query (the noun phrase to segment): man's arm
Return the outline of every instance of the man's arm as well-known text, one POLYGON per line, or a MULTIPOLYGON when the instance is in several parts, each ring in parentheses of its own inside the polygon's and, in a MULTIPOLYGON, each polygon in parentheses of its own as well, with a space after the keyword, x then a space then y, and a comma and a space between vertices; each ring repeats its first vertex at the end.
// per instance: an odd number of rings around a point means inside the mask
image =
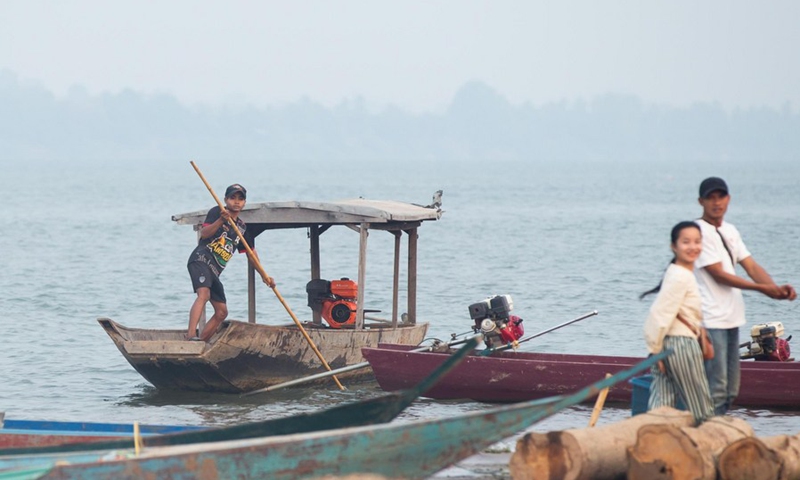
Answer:
MULTIPOLYGON (((253 265, 254 269, 255 267, 258 272, 258 268, 255 266, 261 264, 257 251, 255 249, 251 249, 253 253, 253 258, 248 254, 247 256, 249 263, 253 265)), ((270 277, 265 271, 266 277, 262 277, 262 281, 271 288, 274 288, 276 284, 273 277, 270 277)))
POLYGON ((225 209, 221 209, 219 216, 213 222, 204 224, 199 233, 201 238, 205 239, 210 237, 216 233, 220 227, 227 223, 229 218, 231 218, 230 212, 225 209))
MULTIPOLYGON (((758 284, 769 284, 777 286, 774 281, 765 269, 750 256, 741 261, 740 263, 752 280, 758 284)), ((796 297, 796 293, 793 287, 788 284, 778 286, 781 292, 781 296, 777 297, 767 294, 772 298, 794 300, 796 297)))
POLYGON ((739 289, 756 291, 766 295, 774 299, 789 299, 793 300, 796 296, 793 288, 789 285, 779 286, 774 283, 768 273, 750 257, 748 257, 740 262, 747 273, 751 277, 752 281, 724 271, 721 263, 716 263, 703 267, 718 283, 739 289))

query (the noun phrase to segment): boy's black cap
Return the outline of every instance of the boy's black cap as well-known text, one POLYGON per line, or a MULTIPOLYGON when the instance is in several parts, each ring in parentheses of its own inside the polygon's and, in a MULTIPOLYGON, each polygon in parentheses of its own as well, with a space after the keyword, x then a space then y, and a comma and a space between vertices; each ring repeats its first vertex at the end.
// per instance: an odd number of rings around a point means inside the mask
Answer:
POLYGON ((242 186, 239 184, 233 184, 229 186, 228 186, 225 192, 225 198, 229 197, 235 193, 240 192, 245 199, 246 199, 246 189, 242 186))
POLYGON ((717 191, 723 191, 727 196, 728 192, 728 188, 726 182, 722 179, 718 177, 709 177, 702 181, 699 188, 699 194, 701 198, 707 198, 712 192, 717 191))

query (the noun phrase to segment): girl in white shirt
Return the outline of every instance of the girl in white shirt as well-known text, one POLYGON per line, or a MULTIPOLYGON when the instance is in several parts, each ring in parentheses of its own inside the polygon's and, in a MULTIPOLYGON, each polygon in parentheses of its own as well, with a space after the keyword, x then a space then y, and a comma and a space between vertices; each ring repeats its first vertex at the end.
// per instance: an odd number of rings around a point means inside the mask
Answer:
POLYGON ((653 380, 651 384, 648 410, 664 405, 676 408, 679 398, 692 414, 698 425, 715 414, 704 369, 703 356, 696 336, 702 322, 702 305, 696 280, 693 273, 694 263, 702 249, 702 239, 700 227, 695 222, 685 221, 674 226, 671 233, 671 247, 675 256, 667 269, 661 283, 653 289, 642 294, 640 299, 652 293, 658 293, 644 325, 644 334, 648 349, 652 355, 671 348, 672 354, 653 368, 653 380), (680 315, 691 327, 678 320, 680 315))

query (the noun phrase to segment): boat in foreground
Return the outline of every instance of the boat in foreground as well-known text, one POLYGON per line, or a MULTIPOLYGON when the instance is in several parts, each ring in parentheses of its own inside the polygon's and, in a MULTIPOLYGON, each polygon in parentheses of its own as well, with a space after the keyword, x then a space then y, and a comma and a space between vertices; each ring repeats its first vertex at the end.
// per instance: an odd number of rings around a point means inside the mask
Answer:
POLYGON ((171 447, 146 448, 138 455, 130 451, 99 451, 68 454, 7 457, 0 458, 0 473, 53 467, 39 478, 91 478, 100 479, 149 478, 253 478, 292 479, 356 473, 375 473, 391 478, 425 478, 559 411, 596 396, 602 389, 625 381, 649 367, 669 352, 663 352, 611 377, 600 380, 569 395, 546 398, 440 419, 352 428, 302 434, 171 447))
MULTIPOLYGON (((643 358, 615 356, 539 353, 505 350, 483 357, 477 349, 424 396, 437 399, 469 399, 486 402, 515 402, 563 394, 586 384, 589 380, 609 373, 613 374, 640 362, 643 358)), ((743 407, 800 409, 800 362, 778 362, 746 360, 741 362, 741 388, 735 404, 743 407)), ((413 346, 381 344, 376 348, 363 348, 362 351, 382 389, 392 391, 412 384, 446 359, 449 353, 411 351, 413 346)), ((627 382, 615 385, 608 393, 607 402, 631 403, 632 386, 627 382)))
MULTIPOLYGON (((358 426, 386 423, 395 418, 415 400, 460 363, 477 344, 477 339, 468 339, 464 345, 437 368, 412 387, 370 399, 347 403, 315 412, 297 414, 286 417, 217 428, 148 426, 141 430, 149 434, 162 433, 162 435, 146 437, 139 440, 139 445, 146 447, 186 445, 207 442, 213 442, 302 433, 358 426)), ((100 449, 107 450, 136 448, 132 433, 122 438, 110 440, 108 436, 98 435, 85 440, 61 444, 39 442, 12 448, 0 449, 0 457, 9 455, 61 453, 100 449)), ((116 430, 127 433, 126 425, 119 425, 116 430)), ((115 424, 104 424, 109 431, 115 424)), ((75 426, 97 425, 82 423, 75 426)), ((86 431, 84 438, 93 432, 86 431)), ((63 428, 70 428, 68 423, 63 428)))
MULTIPOLYGON (((78 443, 106 441, 112 439, 133 438, 134 432, 134 424, 87 422, 75 422, 11 419, 0 420, 0 451, 7 449, 29 447, 40 447, 78 443)), ((196 430, 201 430, 202 427, 192 426, 139 424, 138 428, 139 434, 144 437, 196 430)))
MULTIPOLYGON (((255 249, 258 236, 269 230, 302 228, 308 231, 310 242, 310 281, 305 286, 312 319, 301 324, 330 367, 335 369, 363 362, 360 347, 389 343, 417 345, 425 338, 428 323, 417 323, 416 297, 418 227, 424 222, 438 220, 443 213, 436 196, 433 204, 427 207, 401 202, 358 199, 329 202, 273 202, 248 204, 239 215, 247 224, 248 243, 255 249), (368 232, 383 231, 394 237, 393 293, 390 318, 378 318, 366 315, 380 310, 364 309, 368 301, 365 296, 368 232), (357 272, 335 272, 333 277, 342 279, 329 281, 322 278, 320 240, 332 226, 357 233, 358 259, 357 272), (405 236, 407 240, 406 290, 407 306, 405 313, 399 312, 401 240, 405 236), (358 281, 348 280, 352 273, 357 273, 358 281)), ((100 324, 129 363, 148 381, 158 388, 239 393, 251 391, 327 371, 296 324, 270 325, 256 322, 256 275, 252 263, 248 268, 248 321, 228 320, 207 342, 185 341, 186 330, 129 328, 108 318, 98 318, 100 324)), ((175 222, 199 229, 207 214, 206 210, 172 216, 175 222)), ((349 379, 371 375, 367 368, 344 373, 340 378, 349 379)))

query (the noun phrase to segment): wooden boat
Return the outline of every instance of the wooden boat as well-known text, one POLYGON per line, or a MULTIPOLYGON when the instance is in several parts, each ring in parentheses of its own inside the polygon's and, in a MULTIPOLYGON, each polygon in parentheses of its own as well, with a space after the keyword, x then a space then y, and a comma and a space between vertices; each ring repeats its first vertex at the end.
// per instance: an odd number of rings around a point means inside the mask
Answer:
MULTIPOLYGON (((134 424, 48 421, 16 419, 6 419, 0 423, 0 450, 27 447, 34 447, 91 442, 98 442, 111 439, 132 438, 134 433, 134 424)), ((144 437, 196 430, 201 430, 203 427, 191 426, 165 425, 156 425, 138 424, 139 434, 144 437)))
MULTIPOLYGON (((470 399, 486 402, 514 402, 562 394, 573 390, 593 378, 625 369, 639 362, 642 358, 615 356, 539 353, 507 350, 482 357, 477 350, 424 395, 438 399, 470 399)), ((766 408, 800 408, 800 362, 742 361, 741 388, 735 404, 745 407, 766 408)), ((382 389, 392 391, 413 383, 448 357, 448 353, 412 352, 408 346, 383 344, 376 348, 364 348, 362 351, 382 389)), ((621 382, 609 390, 607 402, 631 403, 632 386, 621 382)))
MULTIPOLYGON (((422 341, 427 331, 428 323, 417 323, 416 298, 417 231, 422 222, 438 220, 442 213, 438 200, 428 207, 399 202, 356 199, 334 202, 273 202, 248 204, 239 216, 247 223, 251 246, 255 249, 255 239, 264 232, 277 229, 300 228, 308 230, 310 239, 310 280, 321 280, 320 243, 323 233, 336 226, 356 230, 359 235, 359 257, 357 291, 348 304, 356 306, 353 324, 331 326, 324 324, 320 311, 312 310, 311 321, 303 322, 305 329, 331 368, 339 368, 363 362, 360 346, 377 346, 380 342, 415 345, 422 341), (390 319, 366 319, 364 294, 367 251, 367 235, 370 230, 384 231, 394 236, 393 302, 390 319), (401 237, 407 236, 407 308, 405 314, 399 315, 401 237)), ((256 323, 256 274, 251 264, 248 275, 248 321, 227 320, 208 342, 185 342, 185 331, 128 328, 108 318, 99 318, 98 321, 126 359, 142 376, 157 388, 228 392, 246 392, 326 371, 297 325, 270 325, 256 323)), ((204 210, 172 216, 174 221, 183 225, 193 225, 197 231, 208 213, 204 210)), ((367 368, 343 374, 340 379, 371 375, 367 368)))
POLYGON ((569 395, 546 398, 438 419, 252 439, 167 447, 146 448, 138 455, 130 451, 96 451, 54 455, 12 456, 0 458, 0 473, 51 467, 41 478, 86 478, 101 479, 150 478, 252 478, 293 479, 356 473, 372 473, 394 478, 425 478, 561 410, 596 396, 602 389, 624 381, 648 368, 667 353, 663 353, 647 359, 633 367, 585 387, 569 395))
MULTIPOLYGON (((157 436, 147 436, 140 440, 140 445, 151 447, 177 445, 234 440, 318 431, 349 427, 387 423, 396 417, 416 399, 454 368, 476 347, 477 339, 470 339, 467 343, 413 387, 374 398, 345 404, 315 412, 297 414, 281 418, 217 428, 146 426, 142 431, 148 435, 161 434, 157 436)), ((106 436, 101 434, 86 440, 67 443, 59 445, 54 443, 59 437, 54 438, 50 443, 38 442, 13 448, 0 448, 0 457, 7 455, 59 453, 102 449, 106 450, 135 448, 131 425, 62 423, 64 429, 83 427, 86 431, 85 437, 101 429, 117 432, 120 438, 111 440, 106 436)))

